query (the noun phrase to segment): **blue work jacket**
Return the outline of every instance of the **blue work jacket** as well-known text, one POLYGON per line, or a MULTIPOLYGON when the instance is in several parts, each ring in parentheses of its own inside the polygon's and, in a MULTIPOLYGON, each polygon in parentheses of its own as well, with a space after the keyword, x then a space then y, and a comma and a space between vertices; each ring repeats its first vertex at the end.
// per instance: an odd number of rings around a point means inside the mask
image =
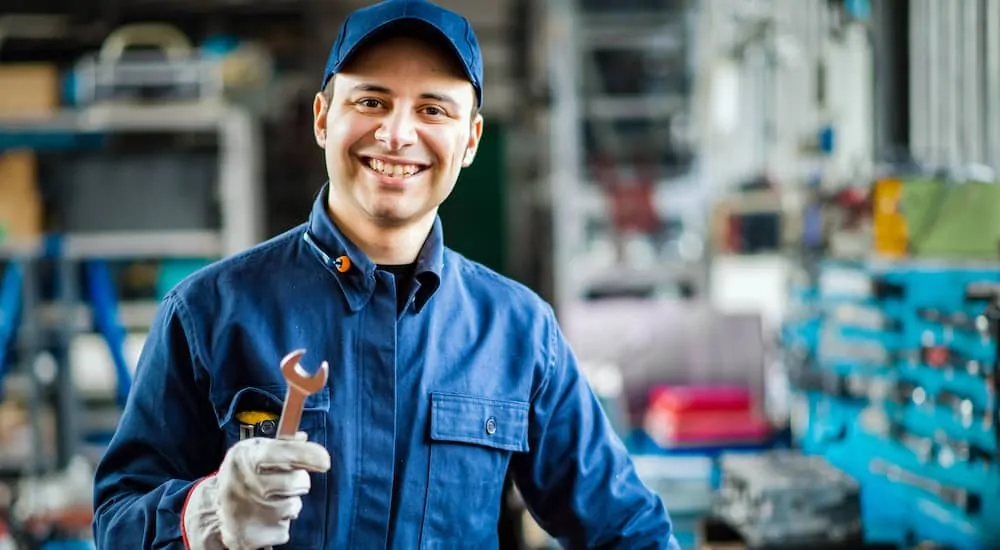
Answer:
POLYGON ((380 269, 338 231, 327 214, 325 185, 306 223, 249 250, 206 267, 178 284, 163 300, 143 349, 124 414, 96 473, 94 532, 98 549, 182 548, 180 513, 190 486, 217 470, 227 449, 241 438, 237 411, 270 406, 278 412, 287 388, 278 367, 285 353, 304 347, 304 366, 329 361, 328 386, 307 399, 300 428, 331 451, 332 466, 328 473, 314 475, 299 518, 292 523, 290 549, 496 549, 497 527, 507 469, 541 526, 571 548, 676 549, 668 515, 660 499, 641 482, 621 441, 617 438, 579 368, 550 307, 530 290, 444 247, 439 219, 419 255, 409 299, 399 311, 393 274, 380 269))

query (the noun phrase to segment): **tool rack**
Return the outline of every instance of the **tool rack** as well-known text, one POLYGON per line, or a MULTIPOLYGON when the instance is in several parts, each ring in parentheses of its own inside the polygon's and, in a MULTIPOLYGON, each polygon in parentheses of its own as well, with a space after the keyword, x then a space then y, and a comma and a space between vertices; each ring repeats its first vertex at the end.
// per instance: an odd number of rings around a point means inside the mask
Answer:
POLYGON ((846 262, 822 261, 815 287, 798 289, 794 298, 802 315, 788 321, 783 334, 784 351, 797 402, 792 414, 795 441, 806 453, 819 454, 861 482, 866 538, 870 541, 905 545, 925 541, 961 548, 995 548, 1000 540, 1000 529, 994 521, 1000 511, 1000 459, 997 394, 998 326, 1000 315, 1000 266, 906 261, 892 262, 876 261, 846 262))

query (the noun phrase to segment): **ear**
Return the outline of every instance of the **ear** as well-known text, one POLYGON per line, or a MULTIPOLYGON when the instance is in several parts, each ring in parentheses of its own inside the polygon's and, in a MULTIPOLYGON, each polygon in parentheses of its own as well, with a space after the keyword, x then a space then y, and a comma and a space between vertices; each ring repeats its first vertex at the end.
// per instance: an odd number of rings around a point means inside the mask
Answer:
POLYGON ((321 148, 325 148, 327 131, 327 117, 329 109, 329 103, 322 93, 315 94, 313 109, 314 113, 314 134, 317 145, 321 148))
POLYGON ((472 123, 470 134, 462 164, 463 167, 469 167, 473 162, 479 146, 483 131, 484 125, 484 120, 481 114, 477 113, 472 123))

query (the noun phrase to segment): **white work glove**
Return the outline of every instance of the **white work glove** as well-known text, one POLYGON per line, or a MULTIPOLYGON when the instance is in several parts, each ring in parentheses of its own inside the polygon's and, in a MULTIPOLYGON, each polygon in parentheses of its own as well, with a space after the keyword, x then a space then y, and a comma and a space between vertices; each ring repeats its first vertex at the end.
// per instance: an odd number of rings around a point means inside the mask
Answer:
POLYGON ((326 472, 330 467, 330 454, 324 447, 314 442, 309 442, 305 433, 299 432, 294 439, 251 438, 238 442, 229 449, 218 472, 198 483, 188 497, 182 519, 190 550, 257 550, 287 543, 290 538, 290 523, 297 518, 302 507, 301 497, 307 494, 311 487, 309 472, 326 472))

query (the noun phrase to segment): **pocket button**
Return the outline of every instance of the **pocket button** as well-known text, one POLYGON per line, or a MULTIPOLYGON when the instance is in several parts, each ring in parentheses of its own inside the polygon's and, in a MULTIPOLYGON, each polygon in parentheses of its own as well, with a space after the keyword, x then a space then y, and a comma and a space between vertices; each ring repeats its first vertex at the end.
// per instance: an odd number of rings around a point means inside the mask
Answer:
POLYGON ((485 430, 488 435, 493 435, 497 430, 497 423, 495 417, 491 416, 487 420, 485 424, 485 430))

